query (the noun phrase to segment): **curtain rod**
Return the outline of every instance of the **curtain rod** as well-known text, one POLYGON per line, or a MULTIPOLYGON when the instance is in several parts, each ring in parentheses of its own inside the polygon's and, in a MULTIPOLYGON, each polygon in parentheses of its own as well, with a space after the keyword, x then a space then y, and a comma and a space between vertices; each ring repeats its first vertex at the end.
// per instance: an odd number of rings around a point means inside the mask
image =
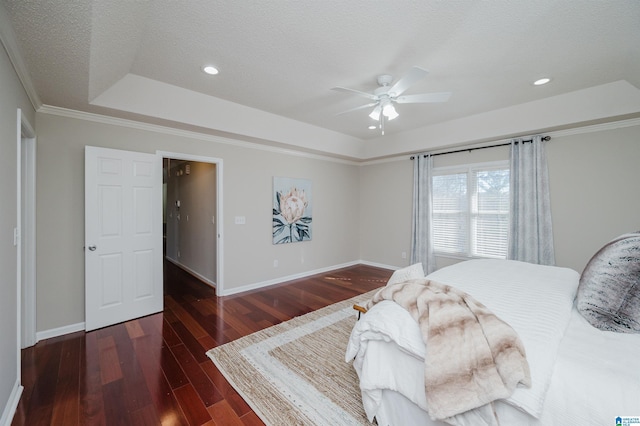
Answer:
MULTIPOLYGON (((443 155, 462 152, 469 152, 482 149, 489 148, 511 145, 512 142, 507 142, 488 146, 474 147, 464 149, 442 152, 436 153, 430 155, 433 156, 443 155)), ((551 140, 551 136, 545 136, 540 139, 543 141, 547 141, 551 140)), ((532 138, 527 140, 524 140, 516 142, 517 143, 521 142, 524 143, 532 142, 532 138)), ((416 157, 413 155, 409 158, 412 160, 416 157)), ((426 159, 427 154, 423 155, 426 159)))

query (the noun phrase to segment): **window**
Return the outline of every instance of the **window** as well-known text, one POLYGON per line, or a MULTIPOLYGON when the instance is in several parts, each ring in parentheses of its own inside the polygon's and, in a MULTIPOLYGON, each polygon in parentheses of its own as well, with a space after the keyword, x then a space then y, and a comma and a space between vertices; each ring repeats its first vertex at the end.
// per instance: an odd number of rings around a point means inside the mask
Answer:
POLYGON ((506 258, 507 250, 509 222, 509 170, 507 162, 442 169, 434 169, 433 178, 433 211, 434 253, 439 254, 472 257, 506 258))

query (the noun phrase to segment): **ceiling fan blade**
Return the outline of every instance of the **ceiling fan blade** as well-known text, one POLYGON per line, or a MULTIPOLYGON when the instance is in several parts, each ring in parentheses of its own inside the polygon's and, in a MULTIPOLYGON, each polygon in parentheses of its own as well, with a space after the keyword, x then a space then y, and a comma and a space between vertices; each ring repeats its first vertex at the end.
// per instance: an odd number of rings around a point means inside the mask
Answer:
POLYGON ((378 99, 375 95, 353 89, 342 87, 334 87, 330 90, 343 91, 341 92, 353 93, 371 100, 378 100, 378 99))
POLYGON ((448 101, 451 95, 451 92, 441 92, 437 93, 432 93, 420 94, 401 96, 396 98, 394 102, 401 103, 435 103, 444 102, 448 101))
POLYGON ((426 76, 429 72, 425 70, 416 66, 414 66, 404 75, 390 88, 388 92, 391 96, 396 97, 400 95, 415 83, 426 76))
POLYGON ((343 111, 335 115, 340 115, 351 112, 363 109, 368 108, 377 104, 377 102, 373 102, 371 103, 343 111))

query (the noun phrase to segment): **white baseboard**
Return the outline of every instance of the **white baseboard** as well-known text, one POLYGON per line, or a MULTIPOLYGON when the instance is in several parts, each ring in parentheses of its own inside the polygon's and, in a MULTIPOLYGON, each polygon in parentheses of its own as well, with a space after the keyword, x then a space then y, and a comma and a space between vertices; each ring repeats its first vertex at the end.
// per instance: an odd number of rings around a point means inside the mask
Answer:
MULTIPOLYGON (((360 260, 340 264, 326 267, 291 275, 281 277, 274 279, 254 283, 235 288, 225 290, 223 294, 217 296, 227 296, 267 287, 285 282, 335 270, 360 264, 392 270, 398 269, 401 267, 360 260)), ((79 323, 48 330, 41 331, 36 333, 36 343, 43 340, 63 335, 85 330, 85 322, 79 323)), ((215 288, 215 283, 210 281, 172 259, 166 257, 166 259, 193 275, 204 281, 215 288)))
POLYGON ((270 280, 258 282, 230 289, 225 289, 224 293, 218 296, 227 296, 244 292, 263 288, 289 281, 307 277, 309 276, 327 272, 346 267, 357 265, 364 262, 358 260, 341 264, 304 272, 296 274, 285 276, 270 280))
POLYGON ((23 391, 23 387, 17 379, 14 386, 0 418, 0 426, 10 426, 13 420, 21 395, 23 391))
POLYGON ((167 256, 165 256, 165 259, 169 261, 186 272, 192 275, 211 286, 211 287, 216 288, 216 283, 205 277, 197 272, 182 264, 178 261, 167 256))
POLYGON ((362 261, 358 262, 364 265, 375 267, 392 270, 397 270, 401 268, 403 268, 403 266, 395 266, 389 265, 373 262, 361 260, 362 261))
POLYGON ((36 343, 43 340, 63 335, 85 330, 85 322, 80 322, 82 323, 78 323, 56 328, 42 331, 36 333, 36 343))

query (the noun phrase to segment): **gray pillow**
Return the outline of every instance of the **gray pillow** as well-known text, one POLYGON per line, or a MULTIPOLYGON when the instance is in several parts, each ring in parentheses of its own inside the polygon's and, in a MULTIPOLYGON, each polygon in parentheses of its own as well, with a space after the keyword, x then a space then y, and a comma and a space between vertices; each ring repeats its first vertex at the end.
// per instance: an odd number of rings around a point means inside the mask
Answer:
POLYGON ((587 320, 591 324, 598 329, 626 333, 640 333, 640 231, 633 233, 625 234, 608 243, 597 252, 588 263, 581 276, 577 294, 577 309, 587 320))

